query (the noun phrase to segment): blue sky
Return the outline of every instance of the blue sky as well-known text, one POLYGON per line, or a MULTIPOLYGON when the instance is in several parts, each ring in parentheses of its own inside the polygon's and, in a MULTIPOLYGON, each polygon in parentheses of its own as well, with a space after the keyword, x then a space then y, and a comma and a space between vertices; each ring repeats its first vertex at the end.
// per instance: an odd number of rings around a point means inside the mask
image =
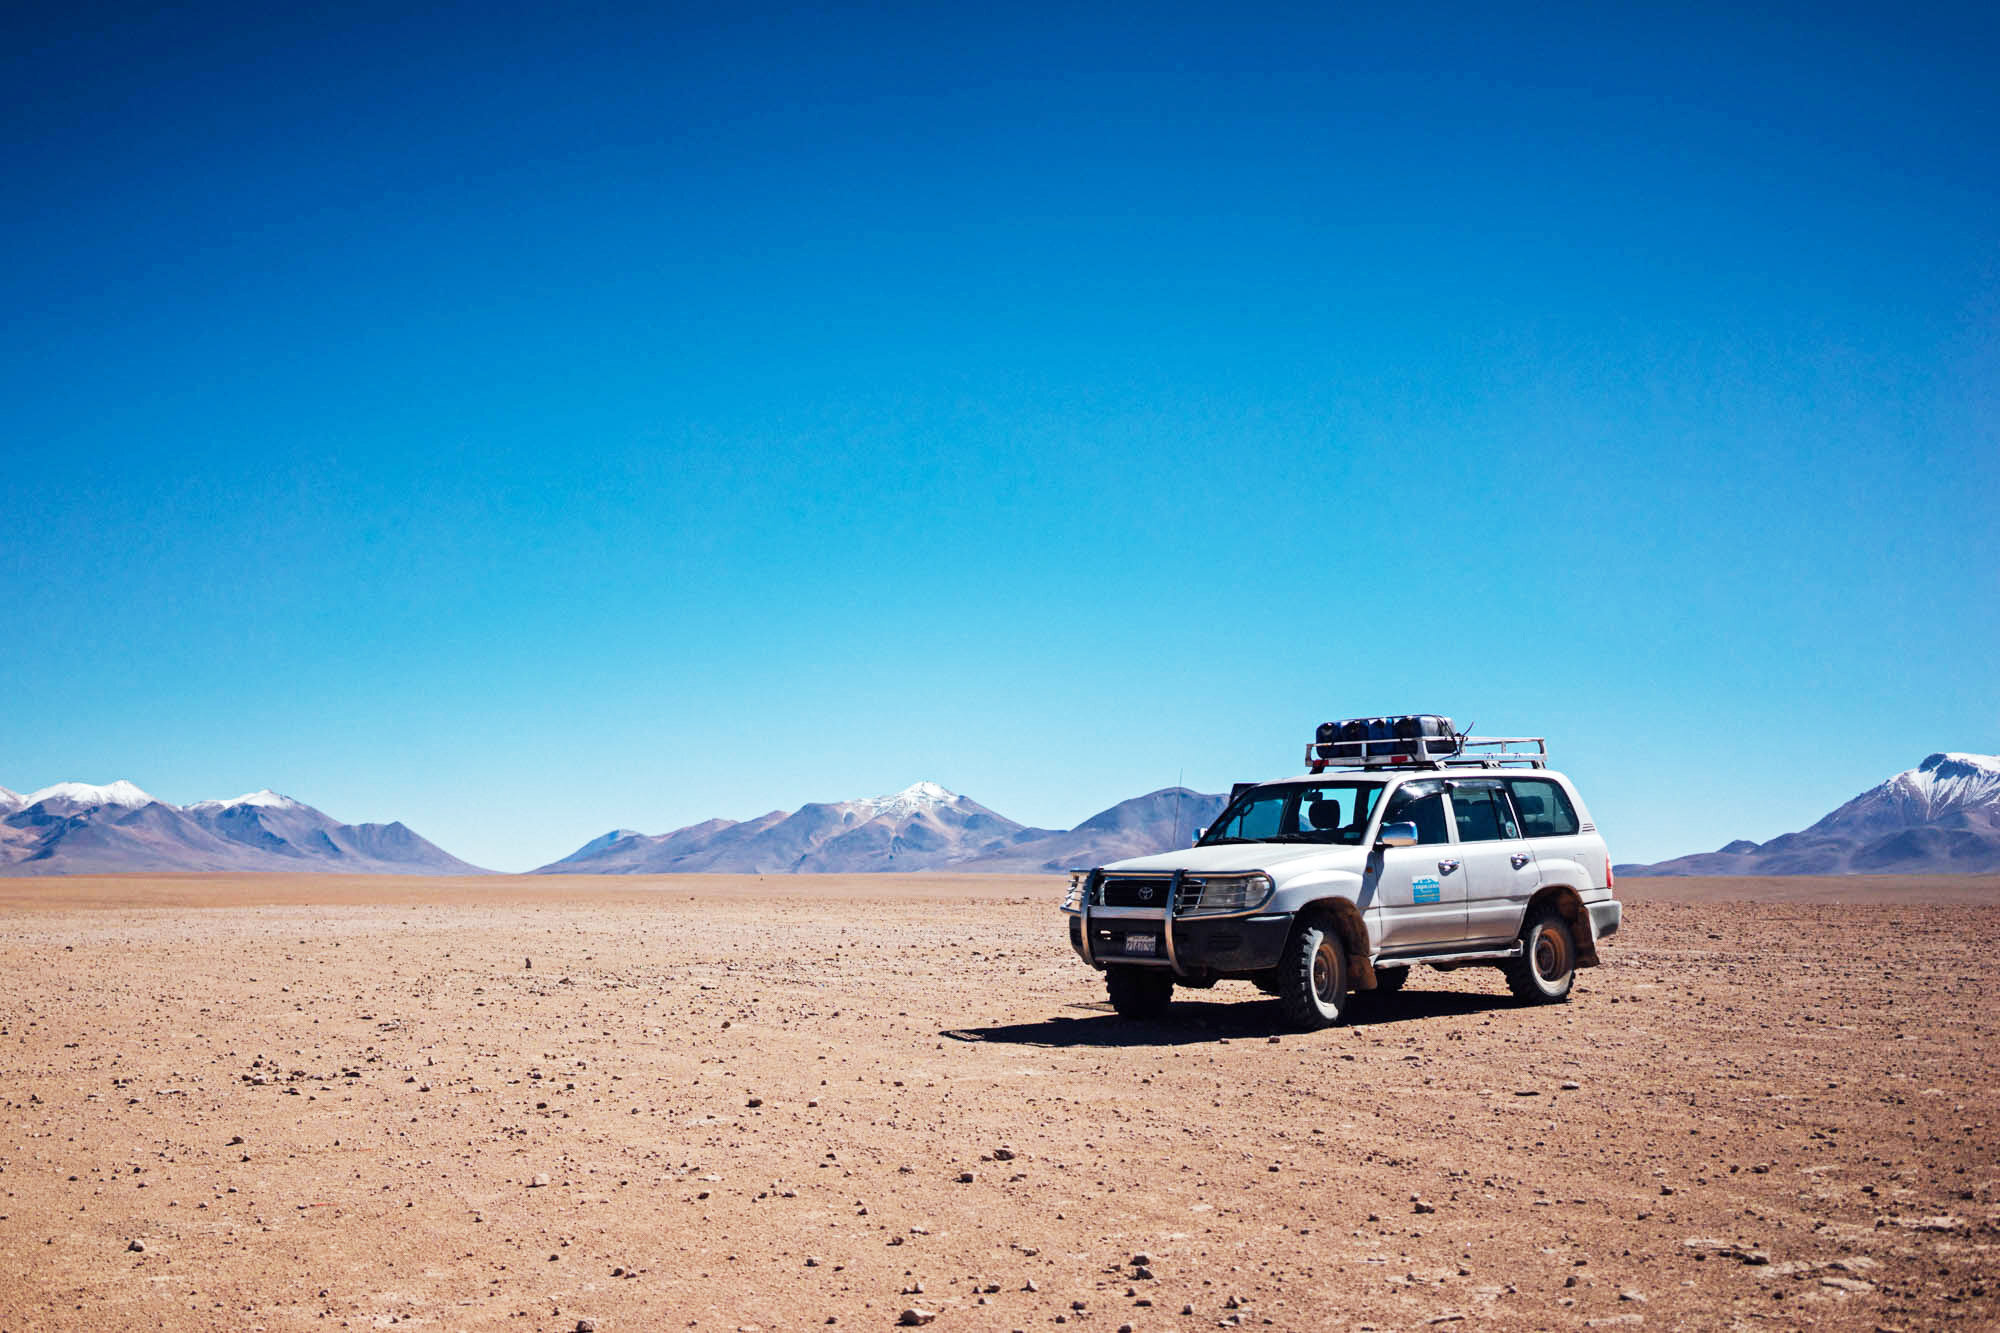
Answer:
POLYGON ((0 784, 127 778, 175 802, 271 786, 349 820, 398 818, 475 863, 523 870, 618 825, 650 831, 939 781, 1023 822, 1060 827, 1182 775, 1199 789, 1294 771, 1314 722, 1362 712, 1440 710, 1487 731, 1547 734, 1623 860, 1647 860, 1792 829, 1933 750, 2000 746, 2000 39, 1993 10, 1435 9, 1009 7, 975 15, 892 5, 829 11, 481 6, 300 11, 44 6, 9 11, 0 320, 0 784))

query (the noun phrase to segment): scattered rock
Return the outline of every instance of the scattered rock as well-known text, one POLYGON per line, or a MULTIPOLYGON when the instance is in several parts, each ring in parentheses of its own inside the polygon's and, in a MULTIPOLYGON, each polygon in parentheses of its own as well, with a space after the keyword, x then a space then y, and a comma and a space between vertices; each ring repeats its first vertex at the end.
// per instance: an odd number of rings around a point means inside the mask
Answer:
POLYGON ((545 1173, 537 1173, 531 1179, 528 1184, 528 1188, 536 1188, 547 1187, 550 1183, 550 1177, 545 1173))
POLYGON ((146 1249, 144 1242, 137 1239, 132 1239, 128 1245, 128 1252, 137 1253, 143 1253, 146 1249))
POLYGON ((921 1326, 931 1323, 936 1317, 936 1313, 916 1307, 911 1307, 903 1310, 899 1316, 898 1321, 899 1326, 921 1326))
POLYGON ((1713 1254, 1721 1258, 1731 1258, 1752 1266, 1768 1265, 1771 1261, 1769 1255, 1765 1252, 1715 1238, 1692 1237, 1682 1242, 1686 1248, 1701 1253, 1713 1254))

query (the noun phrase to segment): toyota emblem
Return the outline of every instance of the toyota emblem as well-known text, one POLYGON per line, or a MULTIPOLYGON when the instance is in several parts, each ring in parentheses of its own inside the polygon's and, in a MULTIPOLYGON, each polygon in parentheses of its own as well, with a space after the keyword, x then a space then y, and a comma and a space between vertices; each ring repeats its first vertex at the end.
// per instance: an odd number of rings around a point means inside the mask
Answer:
POLYGON ((1150 902, 1154 895, 1154 888, 1150 885, 1142 885, 1138 890, 1138 897, 1143 902, 1150 902))

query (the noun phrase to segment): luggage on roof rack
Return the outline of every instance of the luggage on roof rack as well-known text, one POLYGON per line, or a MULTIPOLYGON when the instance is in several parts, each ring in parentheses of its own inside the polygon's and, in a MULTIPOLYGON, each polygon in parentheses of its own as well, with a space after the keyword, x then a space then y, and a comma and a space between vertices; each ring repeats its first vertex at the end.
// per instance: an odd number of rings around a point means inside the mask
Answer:
POLYGON ((1546 768, 1546 746, 1542 738, 1476 738, 1456 730, 1450 718, 1440 715, 1416 714, 1385 717, 1356 718, 1320 723, 1305 753, 1309 769, 1316 774, 1329 767, 1376 768, 1399 766, 1441 767, 1513 765, 1546 768))

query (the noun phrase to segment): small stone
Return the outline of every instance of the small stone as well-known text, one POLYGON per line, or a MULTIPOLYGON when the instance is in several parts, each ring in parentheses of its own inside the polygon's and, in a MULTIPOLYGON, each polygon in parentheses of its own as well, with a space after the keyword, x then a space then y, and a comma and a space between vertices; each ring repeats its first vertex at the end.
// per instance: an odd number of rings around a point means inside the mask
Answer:
POLYGON ((1560 1084, 1561 1090, 1567 1091, 1580 1090, 1581 1086, 1580 1082, 1573 1080, 1566 1080, 1560 1084))
POLYGON ((761 1097, 752 1096, 747 1099, 746 1103, 746 1107, 751 1108, 757 1108, 763 1106, 763 1101, 761 1097))
POLYGON ((134 1239, 128 1245, 128 1252, 137 1253, 143 1253, 146 1247, 142 1240, 134 1239))
POLYGON ((1647 1302, 1647 1296, 1635 1290, 1628 1289, 1620 1292, 1618 1298, 1622 1302, 1643 1304, 1647 1302))
POLYGON ((1037 1292, 1039 1289, 1037 1283, 1031 1278, 1026 1280, 1022 1289, 1026 1292, 1037 1292))
POLYGON ((1146 1252, 1137 1252, 1131 1258, 1130 1263, 1137 1268, 1152 1264, 1152 1256, 1146 1252))
POLYGON ((529 1188, 534 1188, 547 1187, 550 1183, 550 1177, 545 1173, 537 1173, 531 1179, 529 1183, 529 1188))
POLYGON ((822 1261, 816 1256, 810 1256, 805 1259, 804 1263, 806 1267, 819 1267, 822 1261))
POLYGON ((936 1313, 916 1307, 911 1307, 903 1310, 899 1316, 898 1321, 899 1326, 920 1326, 928 1324, 936 1318, 936 1313))
POLYGON ((959 1174, 957 1178, 958 1183, 972 1183, 976 1180, 975 1173, 969 1171, 964 1171, 959 1174))
POLYGON ((1190 1316, 1195 1314, 1195 1307, 1190 1303, 1184 1304, 1180 1312, 1184 1316, 1190 1316))
POLYGON ((1435 1205, 1418 1199, 1414 1202, 1412 1210, 1414 1214, 1433 1214, 1437 1211, 1435 1205))
POLYGON ((992 1156, 995 1161, 1010 1161, 1015 1159, 1016 1153, 1011 1149, 1004 1146, 993 1150, 992 1156))
POLYGON ((1151 1268, 1145 1265, 1139 1265, 1135 1268, 1133 1276, 1137 1279, 1142 1280, 1150 1280, 1154 1279, 1155 1275, 1151 1268))
POLYGON ((578 1319, 575 1325, 575 1333, 596 1333, 596 1326, 591 1319, 578 1319))

